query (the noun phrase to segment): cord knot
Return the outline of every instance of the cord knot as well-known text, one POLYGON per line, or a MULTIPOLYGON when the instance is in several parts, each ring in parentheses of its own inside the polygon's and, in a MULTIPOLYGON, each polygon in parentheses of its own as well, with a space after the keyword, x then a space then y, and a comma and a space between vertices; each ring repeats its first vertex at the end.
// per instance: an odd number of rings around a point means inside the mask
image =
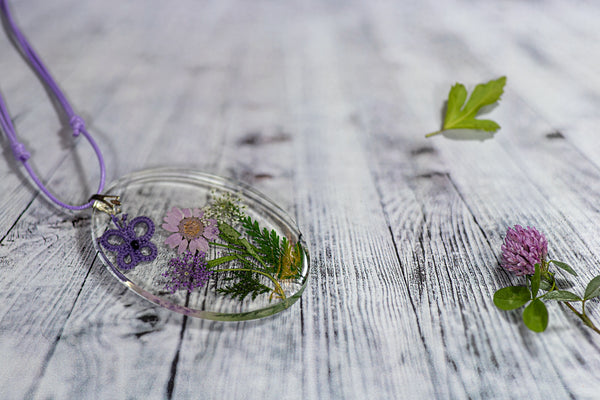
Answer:
POLYGON ((30 158, 30 154, 22 143, 17 142, 11 145, 11 147, 14 155, 16 159, 22 162, 26 161, 30 158))
POLYGON ((73 132, 73 136, 75 137, 79 136, 81 132, 85 129, 85 124, 84 120, 80 117, 78 115, 74 114, 71 118, 69 122, 73 132))

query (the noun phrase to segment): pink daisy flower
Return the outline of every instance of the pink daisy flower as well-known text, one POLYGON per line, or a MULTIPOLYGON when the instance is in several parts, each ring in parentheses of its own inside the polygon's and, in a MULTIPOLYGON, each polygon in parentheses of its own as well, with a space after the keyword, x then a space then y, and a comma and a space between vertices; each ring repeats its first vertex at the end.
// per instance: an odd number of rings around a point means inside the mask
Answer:
POLYGON ((217 221, 213 219, 203 219, 204 212, 199 209, 181 209, 177 207, 173 207, 167 214, 164 220, 163 228, 168 231, 174 233, 165 240, 165 244, 169 245, 172 248, 178 247, 178 252, 182 253, 188 248, 193 253, 197 251, 208 252, 209 246, 208 242, 217 239, 219 232, 217 225, 217 221))

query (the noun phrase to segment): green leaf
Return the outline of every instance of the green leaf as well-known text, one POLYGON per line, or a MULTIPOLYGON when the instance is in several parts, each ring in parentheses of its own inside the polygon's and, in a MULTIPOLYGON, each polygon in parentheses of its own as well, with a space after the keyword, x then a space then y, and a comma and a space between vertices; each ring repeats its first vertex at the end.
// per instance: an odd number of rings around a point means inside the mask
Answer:
POLYGON ((448 96, 447 106, 446 111, 446 115, 444 123, 445 124, 449 116, 458 115, 462 106, 467 98, 467 91, 464 85, 457 82, 451 89, 448 96))
POLYGON ((544 279, 543 278, 540 282, 540 289, 546 291, 550 291, 552 288, 552 283, 551 283, 544 279))
POLYGON ((246 235, 256 244, 257 251, 263 256, 262 259, 268 264, 275 266, 281 257, 281 253, 280 238, 276 231, 274 230, 269 231, 268 229, 260 227, 257 221, 252 220, 250 217, 245 217, 241 219, 246 235))
POLYGON ((451 128, 444 128, 444 130, 451 129, 469 129, 482 130, 488 132, 494 132, 500 129, 500 125, 493 120, 485 119, 476 119, 472 118, 472 119, 463 121, 459 123, 454 123, 451 128))
POLYGON ((273 289, 271 289, 260 282, 258 276, 248 271, 237 271, 230 277, 221 278, 224 283, 222 287, 217 288, 218 292, 229 296, 233 299, 237 299, 242 302, 248 295, 254 300, 259 295, 268 293, 273 289))
POLYGON ((469 99, 465 102, 467 98, 467 92, 463 84, 457 83, 451 88, 448 97, 445 117, 442 130, 430 133, 425 137, 429 137, 439 133, 444 130, 455 129, 474 129, 492 132, 497 131, 500 127, 497 123, 491 120, 483 120, 474 118, 482 107, 493 104, 498 101, 503 93, 503 89, 506 82, 506 78, 504 76, 496 80, 492 80, 484 84, 478 84, 473 91, 469 99))
POLYGON ((571 292, 563 290, 556 290, 548 293, 544 296, 545 301, 546 300, 567 301, 581 301, 582 299, 577 295, 571 292))
POLYGON ((240 239, 240 243, 245 249, 248 253, 249 254, 262 264, 264 264, 264 262, 261 256, 257 253, 258 249, 247 241, 245 238, 241 238, 243 239, 240 239))
POLYGON ((238 258, 237 255, 228 255, 215 259, 207 260, 207 265, 210 269, 214 269, 217 266, 234 260, 238 258))
POLYGON ((595 277, 588 283, 588 284, 585 290, 584 297, 585 300, 587 300, 600 296, 600 275, 595 277))
POLYGON ((496 80, 492 80, 484 84, 478 84, 475 88, 462 111, 464 115, 471 116, 475 116, 479 109, 486 105, 490 105, 499 100, 506 82, 506 77, 504 76, 496 80))
POLYGON ((566 263, 554 260, 549 260, 549 262, 566 271, 571 274, 575 276, 577 276, 577 274, 573 269, 572 267, 571 267, 567 264, 566 263))
POLYGON ((232 244, 242 245, 239 239, 241 235, 239 232, 229 225, 221 222, 218 226, 220 232, 219 236, 225 241, 232 244))
POLYGON ((541 272, 540 265, 535 263, 534 268, 535 268, 534 273, 530 278, 531 284, 532 298, 536 298, 540 287, 541 276, 541 272))
POLYGON ((531 330, 535 332, 542 332, 546 329, 548 322, 548 313, 547 309, 545 305, 542 301, 538 299, 534 299, 523 311, 523 320, 526 326, 531 330))
POLYGON ((547 291, 549 291, 553 288, 554 284, 554 278, 553 274, 548 272, 545 272, 541 274, 540 289, 547 291))
POLYGON ((526 304, 531 298, 531 294, 529 290, 526 286, 510 286, 500 289, 495 292, 493 299, 494 304, 500 309, 505 310, 512 310, 520 307, 526 304))

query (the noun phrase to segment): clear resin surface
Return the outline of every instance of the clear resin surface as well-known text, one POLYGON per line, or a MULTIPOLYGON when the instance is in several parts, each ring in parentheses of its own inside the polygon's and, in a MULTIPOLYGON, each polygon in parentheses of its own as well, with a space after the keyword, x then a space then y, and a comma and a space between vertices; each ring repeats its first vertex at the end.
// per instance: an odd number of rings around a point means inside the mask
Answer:
POLYGON ((299 299, 306 285, 309 269, 309 257, 301 233, 285 212, 264 196, 246 185, 216 176, 189 170, 157 169, 137 173, 124 177, 109 187, 107 193, 120 196, 120 212, 113 215, 94 209, 92 220, 92 234, 95 246, 109 271, 124 284, 143 297, 159 305, 180 313, 196 317, 218 320, 243 320, 265 317, 286 309, 299 299))

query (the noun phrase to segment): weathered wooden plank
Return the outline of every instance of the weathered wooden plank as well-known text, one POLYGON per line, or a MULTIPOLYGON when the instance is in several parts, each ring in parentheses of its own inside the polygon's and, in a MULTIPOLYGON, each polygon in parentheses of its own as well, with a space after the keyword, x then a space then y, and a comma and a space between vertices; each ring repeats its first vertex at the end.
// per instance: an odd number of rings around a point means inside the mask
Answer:
MULTIPOLYGON (((2 386, 2 398, 21 398, 33 395, 39 378, 43 375, 61 333, 89 269, 93 254, 87 229, 83 232, 79 229, 86 221, 78 217, 69 217, 52 207, 32 190, 19 166, 10 159, 10 151, 5 145, 5 156, 9 162, 3 166, 2 191, 2 243, 0 247, 2 266, 1 344, 3 361, 2 386)), ((4 67, 12 73, 4 75, 3 94, 15 116, 15 123, 20 138, 33 153, 32 164, 42 177, 50 177, 64 160, 65 155, 72 152, 69 137, 57 134, 63 128, 43 88, 21 58, 7 41, 2 41, 4 67)), ((59 193, 67 201, 83 201, 88 197, 78 198, 79 191, 59 193)), ((41 20, 30 29, 50 30, 51 21, 41 20)), ((62 179, 76 177, 76 170, 67 170, 62 179)))
POLYGON ((600 105, 597 89, 600 85, 595 66, 599 63, 597 17, 600 13, 598 3, 591 1, 579 2, 577 7, 570 7, 559 1, 545 1, 542 7, 533 8, 528 4, 512 4, 506 7, 489 7, 459 1, 441 11, 437 16, 445 28, 442 43, 448 48, 457 48, 462 40, 467 40, 468 45, 462 48, 462 52, 477 54, 477 63, 496 74, 508 76, 508 89, 519 88, 519 94, 529 107, 550 123, 552 131, 562 132, 591 160, 597 164, 599 145, 594 134, 597 124, 596 111, 600 105), (465 7, 472 9, 472 13, 461 12, 465 7))
MULTIPOLYGON (((544 335, 533 335, 519 324, 517 314, 498 312, 489 301, 495 288, 510 281, 497 267, 497 251, 507 224, 535 223, 548 233, 553 256, 576 262, 597 261, 596 166, 579 155, 593 156, 599 142, 585 131, 596 124, 592 101, 580 101, 579 92, 593 99, 599 84, 593 74, 596 5, 588 1, 567 9, 558 2, 512 4, 497 8, 460 1, 441 4, 392 2, 307 4, 259 2, 250 7, 235 1, 200 3, 78 2, 66 0, 49 4, 38 2, 15 3, 15 8, 33 40, 100 141, 109 163, 109 179, 140 168, 167 165, 193 166, 233 176, 258 186, 296 216, 308 239, 315 268, 303 299, 289 310, 267 320, 230 324, 193 320, 153 307, 119 286, 95 259, 87 236, 88 220, 60 214, 22 185, 8 163, 1 168, 0 224, 6 236, 0 247, 0 356, 12 361, 0 367, 1 394, 9 398, 35 397, 254 398, 457 398, 522 397, 591 398, 598 383, 595 339, 573 317, 556 307, 551 309, 551 328, 544 335), (420 139, 439 122, 439 106, 454 80, 475 83, 505 72, 510 78, 503 104, 493 112, 504 128, 493 141, 483 143, 420 139), (564 129, 566 140, 545 136, 556 128, 564 129), (69 30, 56 29, 56 21, 68 16, 69 30), (568 104, 552 99, 555 92, 567 93, 568 104), (539 35, 527 35, 532 24, 539 35), (554 361, 569 368, 549 367, 554 361)), ((43 91, 36 87, 7 42, 0 42, 2 70, 17 71, 0 83, 14 111, 25 142, 36 149, 35 166, 47 176, 56 192, 75 202, 94 188, 95 163, 82 142, 77 145, 78 157, 71 157, 68 138, 57 140, 61 126, 43 91), (41 137, 48 120, 51 134, 41 137)), ((582 270, 580 283, 594 272, 582 270)))
POLYGON ((407 295, 408 280, 397 258, 369 171, 370 155, 361 148, 361 132, 352 121, 352 108, 343 91, 343 83, 337 58, 337 47, 341 45, 337 34, 340 24, 345 22, 347 15, 339 16, 333 6, 327 14, 340 19, 333 27, 327 18, 299 22, 299 32, 289 40, 305 45, 298 46, 289 61, 290 103, 295 105, 293 114, 296 126, 304 135, 298 161, 298 185, 299 221, 310 226, 309 235, 313 238, 314 258, 320 270, 311 283, 312 290, 303 302, 314 315, 305 314, 306 350, 312 355, 305 368, 310 372, 305 381, 308 397, 348 398, 431 397, 435 390, 425 361, 427 350, 419 341, 420 331, 410 328, 416 326, 414 306, 407 295))
MULTIPOLYGON (((504 128, 495 143, 446 142, 429 147, 415 148, 412 153, 429 158, 423 178, 447 176, 446 190, 436 187, 435 193, 458 191, 457 196, 468 205, 468 213, 473 212, 475 219, 468 222, 479 241, 484 244, 474 256, 473 267, 496 265, 496 258, 486 247, 485 242, 490 241, 493 249, 498 249, 504 228, 515 223, 532 223, 545 227, 552 244, 558 242, 559 252, 574 253, 589 261, 597 259, 596 255, 590 252, 590 246, 581 240, 579 224, 564 224, 565 217, 586 208, 588 212, 578 219, 596 218, 594 210, 584 206, 586 201, 574 194, 591 190, 573 191, 573 168, 567 169, 563 165, 540 168, 551 159, 577 159, 577 152, 568 146, 548 145, 544 141, 548 126, 517 100, 510 105, 510 98, 504 100, 500 118, 504 128), (519 132, 519 145, 509 146, 500 138, 511 133, 514 138, 519 132), (562 189, 569 194, 564 201, 553 195, 562 189), (536 134, 534 139, 522 132, 539 132, 543 135, 536 134), (556 188, 548 188, 548 182, 556 183, 556 188), (577 197, 575 203, 567 203, 577 197), (501 164, 491 160, 502 160, 501 164)), ((531 348, 537 347, 535 361, 543 365, 550 363, 538 341, 551 340, 557 353, 552 356, 568 364, 574 364, 597 351, 587 332, 578 325, 581 336, 564 346, 564 338, 558 338, 560 328, 550 328, 555 337, 533 338, 531 333, 523 332, 525 338, 531 337, 531 348), (573 348, 582 347, 575 355, 573 348)), ((559 398, 576 393, 580 396, 589 396, 597 384, 581 385, 581 375, 587 375, 585 381, 595 382, 598 378, 594 373, 588 374, 587 368, 582 368, 568 378, 561 370, 555 369, 536 382, 541 393, 548 390, 542 385, 549 385, 556 390, 545 394, 559 398)), ((374 119, 388 122, 384 126, 374 125, 380 136, 382 152, 391 147, 399 151, 407 144, 404 138, 420 128, 418 118, 404 114, 397 118, 389 111, 374 119), (414 120, 407 130, 395 127, 408 122, 405 118, 414 120), (389 139, 389 131, 398 134, 398 139, 389 139)), ((477 68, 466 68, 463 60, 482 69, 477 56, 467 52, 462 60, 454 60, 452 49, 445 50, 433 41, 416 44, 422 53, 420 60, 427 54, 435 54, 444 65, 445 76, 468 72, 477 74, 477 68)), ((444 245, 439 251, 446 256, 432 264, 438 266, 450 261, 452 253, 445 247, 464 234, 462 229, 452 228, 430 244, 436 247, 444 245)), ((515 347, 510 350, 522 354, 506 357, 503 350, 493 355, 496 360, 517 360, 523 366, 532 363, 531 355, 515 347)), ((405 165, 400 161, 389 161, 391 154, 382 163, 384 172, 392 169, 419 170, 413 164, 405 165)), ((479 289, 477 284, 465 292, 493 289, 488 284, 498 279, 484 271, 479 289)), ((506 327, 495 332, 495 327, 487 322, 486 329, 491 338, 486 341, 503 342, 503 329, 515 329, 506 327)), ((409 103, 417 117, 432 113, 422 111, 423 103, 417 100, 409 103)), ((400 69, 396 79, 404 88, 409 87, 415 92, 420 89, 414 83, 402 78, 400 69)), ((597 173, 595 166, 581 161, 577 168, 588 175, 597 173)), ((386 174, 381 173, 384 178, 382 186, 393 192, 392 197, 396 197, 396 187, 388 179, 386 174)), ((567 321, 553 314, 555 324, 565 324, 575 322, 570 317, 567 321)), ((506 396, 518 396, 518 389, 511 387, 506 396)), ((406 104, 411 99, 399 96, 395 103, 406 104)), ((501 372, 491 383, 494 387, 501 382, 501 372)), ((431 226, 436 227, 446 219, 458 219, 450 215, 431 226)), ((496 311, 492 306, 485 318, 491 318, 496 311)), ((400 59, 403 52, 394 48, 396 57, 400 59)), ((470 234, 465 243, 477 242, 470 234)), ((380 84, 376 89, 385 91, 386 85, 380 84)), ((584 240, 594 239, 592 235, 586 235, 584 240)), ((424 185, 414 185, 420 192, 424 185)), ((482 301, 490 302, 490 297, 483 297, 482 301)), ((376 105, 371 109, 384 109, 376 105)), ((382 39, 393 42, 388 36, 382 39)), ((429 203, 429 196, 422 196, 429 203)), ((411 50, 413 56, 419 52, 411 50)), ((378 99, 387 97, 379 94, 378 99)))
MULTIPOLYGON (((152 306, 123 288, 97 263, 81 291, 80 300, 76 305, 44 372, 41 382, 36 384, 36 395, 67 398, 75 396, 82 392, 93 393, 100 398, 128 395, 136 397, 163 398, 171 388, 181 332, 185 319, 179 315, 152 306), (89 330, 90 321, 95 329, 89 330), (146 371, 142 377, 139 370, 146 371), (79 371, 74 377, 73 371, 79 371)), ((104 112, 99 113, 98 121, 108 117, 109 125, 101 128, 107 132, 115 149, 107 152, 108 165, 113 168, 112 176, 116 171, 127 172, 146 164, 167 164, 173 160, 182 161, 181 154, 168 148, 164 143, 177 143, 177 140, 162 140, 173 130, 172 115, 176 113, 181 91, 195 77, 187 76, 177 79, 165 79, 171 69, 158 75, 155 67, 139 64, 130 71, 122 67, 115 73, 117 81, 125 82, 105 99, 109 105, 104 112), (163 82, 155 96, 149 98, 154 102, 143 112, 133 113, 129 110, 139 107, 140 102, 148 100, 148 91, 144 95, 145 81, 163 82), (157 147, 162 149, 158 163, 152 159, 151 151, 157 147), (124 132, 120 135, 108 134, 112 132, 124 132), (123 149, 132 149, 124 154, 123 149)), ((213 82, 215 77, 208 75, 204 82, 213 82)), ((69 187, 68 179, 57 184, 69 187)), ((211 113, 210 107, 200 113, 211 113)), ((210 149, 207 145, 204 151, 210 155, 210 149)), ((193 136, 176 134, 182 138, 193 136)), ((187 161, 197 163, 188 156, 187 161)))
MULTIPOLYGON (((140 386, 127 386, 129 373, 137 377, 137 368, 130 368, 131 364, 137 365, 139 358, 135 355, 139 352, 140 345, 134 336, 123 338, 117 337, 113 342, 118 341, 118 345, 110 347, 98 347, 96 334, 91 333, 87 336, 59 343, 47 370, 39 391, 40 395, 48 395, 53 394, 69 397, 69 390, 81 390, 81 385, 88 390, 92 390, 100 396, 110 396, 122 391, 136 393, 143 392, 145 396, 152 395, 160 397, 171 392, 176 386, 174 380, 175 371, 182 370, 185 374, 186 367, 195 373, 199 372, 195 364, 186 366, 178 367, 179 353, 167 357, 163 357, 172 346, 167 345, 173 341, 164 340, 165 331, 171 334, 170 338, 179 340, 179 333, 173 334, 172 329, 159 328, 161 324, 157 324, 156 333, 153 328, 151 334, 145 335, 145 339, 153 342, 152 346, 159 346, 164 352, 156 355, 157 359, 167 359, 171 362, 153 362, 153 365, 157 365, 157 371, 148 374, 146 378, 140 379, 140 386), (88 360, 78 357, 71 357, 74 350, 91 348, 98 348, 97 352, 101 351, 104 358, 116 352, 118 353, 112 358, 118 362, 118 370, 125 376, 119 379, 112 370, 114 365, 100 363, 100 368, 93 368, 99 361, 94 358, 88 360), (68 372, 75 368, 79 369, 82 365, 84 371, 93 370, 94 374, 84 374, 76 379, 77 384, 66 384, 66 382, 73 382, 73 378, 68 372), (169 373, 168 379, 160 378, 161 372, 165 371, 169 373), (71 368, 62 369, 57 367, 63 366, 67 359, 71 368), (154 385, 144 385, 144 382, 148 382, 153 379, 157 380, 154 385), (164 386, 158 390, 156 385, 160 386, 161 381, 164 386), (111 382, 111 385, 105 385, 105 382, 111 382), (124 352, 127 356, 120 356, 124 352), (141 390, 142 386, 146 389, 141 390)), ((79 313, 83 310, 109 307, 109 304, 105 305, 109 300, 98 303, 95 296, 88 294, 94 288, 93 281, 88 284, 82 289, 82 305, 78 304, 74 313, 73 322, 68 324, 65 329, 64 337, 71 337, 73 329, 76 333, 80 328, 78 322, 80 318, 79 313)), ((166 111, 161 115, 170 115, 160 123, 164 126, 156 128, 162 135, 165 131, 164 127, 170 128, 170 125, 181 123, 175 112, 178 111, 177 105, 180 99, 175 97, 174 106, 168 104, 171 98, 162 98, 160 103, 156 108, 166 111)), ((160 148, 151 142, 151 138, 147 138, 148 142, 143 144, 142 150, 138 150, 128 161, 135 162, 135 156, 139 157, 153 149, 160 148)), ((179 139, 169 140, 162 139, 162 143, 170 145, 174 142, 178 142, 180 147, 187 146, 184 150, 191 154, 189 144, 185 141, 191 137, 182 135, 179 139)), ((108 321, 100 326, 107 325, 102 331, 102 336, 111 336, 117 325, 108 321)), ((183 86, 183 81, 181 84, 176 82, 171 93, 177 93, 183 86)), ((230 97, 237 92, 237 88, 233 87, 224 94, 230 97)), ((205 83, 209 84, 214 80, 214 76, 206 74, 205 83)), ((244 137, 234 139, 236 147, 243 143, 244 137)), ((205 147, 201 153, 211 154, 210 148, 205 147)), ((235 63, 225 70, 235 72, 235 63)), ((285 179, 288 174, 277 171, 277 175, 282 175, 285 179)), ((181 353, 181 360, 185 360, 183 355, 187 353, 183 349, 181 353)), ((117 310, 120 309, 119 303, 111 306, 117 310)), ((112 313, 103 312, 98 316, 111 315, 112 313)), ((221 104, 215 101, 216 108, 216 112, 221 104)), ((229 79, 235 79, 235 76, 228 76, 221 74, 229 79)), ((210 115, 211 109, 201 111, 210 115)), ((237 159, 234 154, 228 163, 237 159)), ((161 321, 163 317, 158 316, 156 320, 161 321)), ((222 374, 222 369, 214 371, 222 374)), ((240 338, 245 342, 247 337, 240 338)), ((215 361, 219 362, 223 359, 219 358, 215 361)), ((242 135, 248 135, 243 130, 242 135)), ((248 179, 242 173, 241 177, 248 179)), ((174 154, 181 156, 178 151, 174 154)), ((112 314, 119 314, 116 310, 112 314)), ((259 333, 259 337, 266 336, 259 333)), ((226 339, 216 337, 222 341, 226 339)), ((222 115, 229 118, 228 114, 222 115)), ((122 141, 127 144, 127 139, 122 141)), ((90 350, 83 354, 89 354, 90 350)), ((186 383, 185 378, 181 382, 186 383)), ((199 78, 192 76, 195 80, 199 78)), ((194 82, 184 82, 190 84, 194 82)), ((197 381, 193 378, 192 382, 197 381)), ((250 161, 254 161, 251 157, 250 161)), ((265 174, 261 172, 261 176, 265 174)))
MULTIPOLYGON (((281 73, 281 52, 277 39, 268 36, 253 17, 255 13, 241 17, 233 11, 223 22, 224 26, 238 25, 238 30, 252 32, 252 39, 225 31, 218 32, 222 56, 227 61, 229 74, 222 99, 219 125, 220 151, 218 170, 264 189, 284 207, 291 211, 293 192, 290 160, 294 158, 292 144, 298 138, 286 130, 284 91, 281 73)), ((303 306, 301 302, 281 314, 266 320, 227 324, 188 319, 179 352, 172 390, 173 398, 193 398, 199 396, 206 398, 253 398, 257 396, 268 398, 294 396, 302 391, 301 354, 302 331, 301 310, 303 306), (232 386, 232 381, 241 382, 232 386), (223 379, 224 370, 228 377, 223 379)))
MULTIPOLYGON (((14 300, 4 303, 2 325, 6 330, 2 338, 2 343, 8 357, 19 353, 28 354, 32 352, 38 355, 24 362, 17 357, 12 360, 17 364, 9 374, 2 374, 3 388, 10 388, 10 393, 3 391, 7 396, 18 398, 35 394, 66 398, 78 397, 82 391, 96 394, 112 393, 116 396, 127 391, 137 396, 145 392, 158 398, 162 397, 171 377, 171 365, 164 359, 173 360, 179 340, 182 318, 163 310, 145 312, 147 304, 121 287, 102 269, 97 265, 86 286, 81 289, 92 259, 80 260, 78 242, 89 252, 91 245, 87 220, 52 216, 57 210, 35 203, 4 240, 4 256, 8 268, 3 268, 3 278, 7 283, 5 287, 24 287, 19 291, 2 292, 14 300), (38 223, 46 218, 53 229, 60 223, 60 217, 65 228, 51 231, 54 244, 60 251, 56 255, 50 254, 36 242, 44 238, 32 226, 42 229, 45 225, 32 225, 32 219, 38 223), (65 253, 75 250, 77 254, 66 258, 78 264, 73 270, 77 275, 72 277, 63 273, 65 253), (155 337, 149 346, 154 352, 144 354, 139 348, 144 348, 143 334, 156 331, 155 337), (147 373, 146 379, 136 375, 140 365, 152 365, 156 371, 147 373), (93 326, 100 326, 99 332, 89 331, 89 310, 99 310, 97 315, 92 314, 93 326), (39 332, 33 329, 50 317, 51 327, 39 332), (81 291, 84 304, 71 311, 81 291), (47 257, 41 265, 30 262, 41 254, 47 257), (30 275, 43 270, 42 280, 32 282, 36 275, 30 275), (39 307, 40 313, 22 309, 27 306, 39 307), (33 230, 28 236, 18 234, 21 229, 33 230), (34 264, 23 273, 23 262, 34 264), (56 290, 47 290, 45 282, 50 282, 56 290), (20 373, 17 386, 12 381, 16 373, 20 373), (17 246, 13 244, 15 233, 20 236, 17 246), (94 280, 94 273, 104 277, 102 281, 94 280), (72 230, 76 222, 82 229, 72 230), (18 341, 12 336, 25 335, 18 341), (62 325, 72 315, 67 326, 62 325), (178 320, 168 323, 170 317, 178 320), (79 239, 73 240, 75 233, 79 239)), ((73 200, 81 182, 72 179, 73 174, 83 165, 75 159, 64 164, 50 186, 68 200, 73 200)), ((155 128, 140 130, 136 137, 122 135, 114 143, 121 148, 128 148, 127 143, 150 141, 162 132, 155 128)), ((58 144, 47 146, 41 154, 41 162, 52 159, 59 142, 52 137, 58 144)), ((135 168, 135 156, 125 161, 125 172, 135 168)), ((109 167, 117 164, 110 151, 104 151, 109 167)), ((128 71, 121 66, 116 72, 127 77, 128 71)), ((108 91, 104 101, 110 104, 113 93, 108 91)), ((167 96, 163 94, 162 101, 168 104, 174 95, 167 96)), ((97 81, 98 93, 102 93, 102 82, 97 81)), ((95 165, 89 165, 90 172, 98 169, 95 165)), ((140 119, 149 124, 155 121, 140 119)), ((94 62, 92 57, 85 62, 94 62)), ((42 118, 37 123, 44 124, 42 118)), ((174 87, 171 93, 180 88, 174 87)), ((95 131, 93 123, 90 130, 95 131)))
MULTIPOLYGON (((496 365, 489 365, 489 360, 499 356, 485 351, 489 346, 488 325, 496 322, 500 317, 493 309, 490 321, 485 304, 489 294, 482 285, 487 274, 476 271, 470 272, 480 260, 476 254, 493 255, 468 209, 456 191, 434 149, 415 142, 410 136, 415 123, 408 106, 398 110, 398 106, 407 102, 390 75, 394 69, 378 65, 380 59, 364 36, 364 31, 349 28, 344 37, 345 48, 340 49, 340 54, 352 54, 356 57, 344 57, 348 73, 346 84, 357 105, 357 122, 364 126, 366 135, 364 145, 372 147, 372 154, 378 154, 372 165, 389 223, 394 234, 401 262, 408 276, 410 298, 416 309, 421 340, 428 353, 428 366, 432 371, 432 380, 438 397, 483 397, 492 393, 502 393, 497 386, 499 377, 504 377, 504 371, 496 365), (372 73, 358 84, 351 76, 365 76, 365 71, 372 73), (473 256, 462 243, 469 243, 477 252, 473 256), (362 48, 360 53, 354 50, 353 45, 362 48)), ((518 390, 512 394, 519 396, 518 390)))

